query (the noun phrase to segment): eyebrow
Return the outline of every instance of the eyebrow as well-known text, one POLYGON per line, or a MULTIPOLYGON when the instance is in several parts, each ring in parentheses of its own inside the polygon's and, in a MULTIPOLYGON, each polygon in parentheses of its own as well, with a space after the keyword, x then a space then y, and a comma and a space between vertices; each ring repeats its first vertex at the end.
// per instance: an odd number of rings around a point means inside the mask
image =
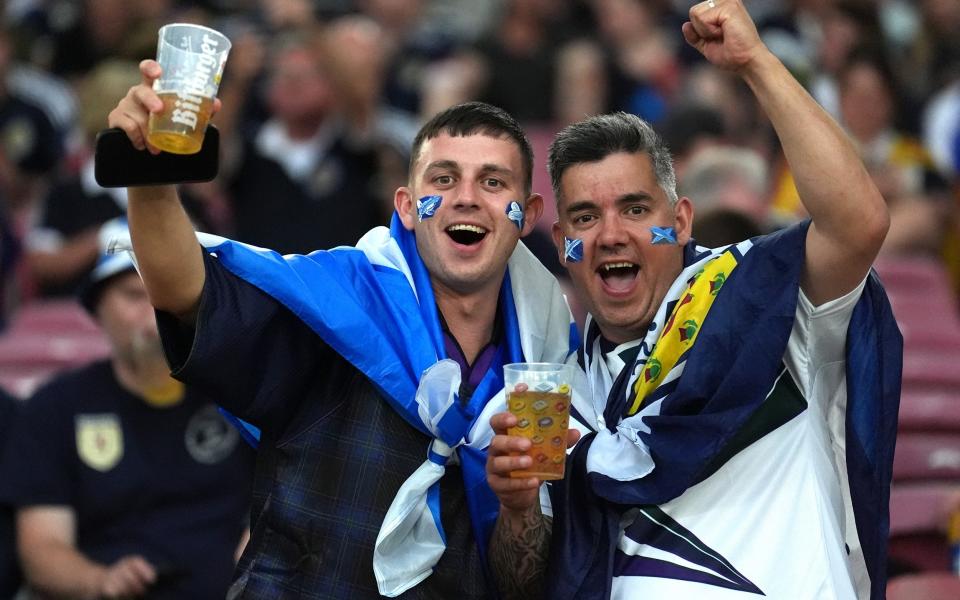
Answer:
MULTIPOLYGON (((615 202, 617 206, 629 205, 634 203, 654 200, 654 197, 644 192, 634 192, 625 194, 617 198, 615 202)), ((572 202, 565 211, 566 215, 586 210, 596 209, 599 206, 595 202, 588 200, 572 202)))
POLYGON ((425 167, 425 172, 434 169, 439 169, 460 170, 460 165, 456 161, 450 160, 438 160, 432 162, 425 167))
POLYGON ((505 166, 491 163, 487 163, 481 166, 481 173, 500 173, 506 176, 513 176, 513 171, 505 166))

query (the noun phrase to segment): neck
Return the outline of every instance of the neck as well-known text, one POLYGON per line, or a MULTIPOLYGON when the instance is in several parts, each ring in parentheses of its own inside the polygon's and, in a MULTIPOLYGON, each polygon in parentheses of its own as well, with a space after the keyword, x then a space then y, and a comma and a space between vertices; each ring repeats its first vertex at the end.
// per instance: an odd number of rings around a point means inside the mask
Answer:
POLYGON ((163 361, 137 362, 115 358, 112 362, 114 372, 121 386, 128 391, 139 397, 152 406, 161 407, 173 406, 181 402, 184 395, 184 387, 182 383, 170 376, 167 364, 163 361))
POLYGON ((493 328, 496 315, 498 295, 494 293, 479 293, 463 296, 435 286, 434 292, 437 305, 445 320, 449 330, 459 344, 468 363, 472 364, 482 348, 489 343, 493 334, 493 328))

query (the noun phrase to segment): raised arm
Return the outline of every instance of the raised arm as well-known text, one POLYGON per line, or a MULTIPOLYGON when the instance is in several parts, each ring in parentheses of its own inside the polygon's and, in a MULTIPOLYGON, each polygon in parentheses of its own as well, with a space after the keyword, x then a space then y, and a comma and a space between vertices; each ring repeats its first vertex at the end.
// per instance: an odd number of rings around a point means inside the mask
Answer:
POLYGON ((889 217, 884 200, 868 174, 850 140, 831 117, 820 107, 762 42, 741 0, 712 0, 695 5, 690 11, 690 21, 683 25, 683 34, 687 42, 696 48, 714 65, 739 74, 752 90, 777 132, 803 204, 813 219, 808 235, 802 289, 815 306, 841 296, 855 288, 867 273, 881 246, 889 226, 889 217))
MULTIPOLYGON (((128 188, 128 220, 139 269, 154 307, 174 314, 187 322, 193 322, 204 283, 205 274, 201 251, 191 223, 181 204, 174 186, 128 188)), ((151 112, 160 112, 163 104, 152 88, 153 81, 160 76, 160 65, 154 61, 145 59, 140 65, 142 80, 140 84, 132 88, 109 115, 108 121, 109 127, 119 127, 125 131, 135 147, 157 153, 157 149, 149 145, 146 140, 148 119, 151 112)), ((214 110, 220 106, 217 100, 214 110)))

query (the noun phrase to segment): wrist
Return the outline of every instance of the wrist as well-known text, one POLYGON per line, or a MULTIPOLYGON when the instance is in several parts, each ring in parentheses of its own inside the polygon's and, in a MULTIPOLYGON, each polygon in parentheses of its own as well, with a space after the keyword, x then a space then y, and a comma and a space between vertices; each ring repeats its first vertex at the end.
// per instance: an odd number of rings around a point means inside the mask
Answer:
POLYGON ((86 600, 98 600, 104 597, 103 591, 105 586, 105 581, 108 575, 109 569, 102 565, 96 563, 92 563, 89 568, 86 586, 82 597, 86 600))
POLYGON ((780 69, 785 68, 777 57, 765 46, 761 45, 749 60, 745 62, 738 72, 745 82, 752 87, 756 86, 772 73, 780 69))

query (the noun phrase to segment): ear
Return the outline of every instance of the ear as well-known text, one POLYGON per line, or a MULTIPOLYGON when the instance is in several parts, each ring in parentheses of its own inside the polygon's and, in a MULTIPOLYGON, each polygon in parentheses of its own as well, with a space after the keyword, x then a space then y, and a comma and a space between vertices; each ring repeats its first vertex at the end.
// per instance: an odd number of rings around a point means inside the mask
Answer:
POLYGON ((553 223, 551 232, 553 241, 556 248, 560 264, 566 268, 565 247, 565 238, 564 233, 560 225, 559 221, 553 223))
POLYGON ((528 235, 535 227, 543 211, 543 200, 541 195, 534 193, 528 197, 524 207, 524 226, 521 232, 521 237, 528 235))
POLYGON ((674 227, 677 234, 677 242, 679 246, 683 246, 692 238, 692 226, 694 214, 693 204, 688 197, 680 197, 675 207, 675 222, 674 227))
POLYGON ((417 220, 415 213, 416 209, 412 191, 407 187, 400 187, 395 192, 394 203, 396 211, 403 225, 407 230, 412 231, 417 220))

